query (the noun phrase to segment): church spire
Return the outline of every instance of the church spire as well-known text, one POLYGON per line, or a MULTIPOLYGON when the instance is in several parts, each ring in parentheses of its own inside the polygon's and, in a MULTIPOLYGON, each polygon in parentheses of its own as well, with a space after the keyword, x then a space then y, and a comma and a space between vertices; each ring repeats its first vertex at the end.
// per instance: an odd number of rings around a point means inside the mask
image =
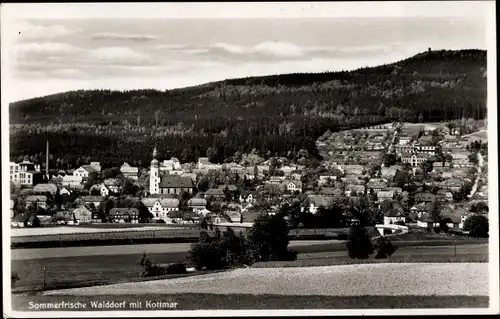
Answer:
POLYGON ((157 155, 157 151, 156 144, 153 151, 153 159, 156 159, 157 155))

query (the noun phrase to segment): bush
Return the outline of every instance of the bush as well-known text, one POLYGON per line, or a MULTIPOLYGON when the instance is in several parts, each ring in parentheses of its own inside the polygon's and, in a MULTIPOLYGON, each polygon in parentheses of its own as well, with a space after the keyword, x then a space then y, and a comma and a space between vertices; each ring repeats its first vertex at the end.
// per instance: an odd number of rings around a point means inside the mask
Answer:
POLYGON ((293 249, 289 249, 283 253, 279 260, 284 261, 295 261, 297 258, 297 254, 299 253, 295 250, 293 249))
POLYGON ((222 234, 218 230, 213 238, 209 238, 207 234, 202 231, 199 242, 192 245, 188 258, 197 270, 208 269, 212 270, 245 265, 250 265, 255 261, 284 260, 289 261, 296 260, 298 252, 288 249, 288 229, 286 223, 282 217, 277 215, 273 216, 264 216, 257 219, 249 234, 249 239, 242 234, 236 235, 231 228, 222 234))
POLYGON ((487 217, 483 216, 470 216, 470 217, 466 219, 464 223, 463 230, 469 232, 469 236, 480 238, 488 238, 489 236, 489 222, 487 217))
POLYGON ((157 219, 159 220, 155 220, 155 223, 163 224, 167 223, 162 219, 157 219))
POLYGON ((384 237, 379 237, 375 245, 375 249, 377 250, 377 254, 375 256, 376 259, 381 259, 389 257, 396 251, 396 247, 388 240, 384 237))
POLYGON ((138 262, 143 268, 143 272, 141 274, 142 277, 147 277, 160 276, 166 274, 166 273, 165 269, 159 266, 153 264, 149 258, 146 257, 148 256, 144 253, 141 258, 138 262))
POLYGON ((174 263, 166 266, 165 269, 167 274, 183 274, 187 273, 186 266, 184 263, 174 263))
POLYGON ((346 244, 348 250, 348 254, 350 258, 364 259, 368 258, 373 252, 373 247, 367 231, 365 227, 359 226, 355 226, 351 228, 348 240, 346 244))
POLYGON ((389 235, 393 233, 394 232, 390 229, 385 229, 383 230, 384 236, 386 235, 389 235))
POLYGON ((201 270, 205 268, 210 270, 221 269, 226 268, 228 265, 225 259, 225 255, 220 246, 220 242, 217 241, 213 242, 202 242, 196 243, 192 245, 190 250, 188 259, 194 266, 196 270, 201 270))
POLYGON ((249 233, 248 239, 249 239, 254 259, 259 261, 280 260, 284 257, 290 257, 292 253, 288 253, 288 245, 289 241, 288 234, 289 230, 286 222, 281 215, 274 215, 272 216, 267 215, 258 217, 249 233))
POLYGON ((12 271, 14 272, 11 272, 11 286, 12 288, 15 287, 16 283, 20 280, 20 277, 19 277, 17 272, 16 271, 12 271))

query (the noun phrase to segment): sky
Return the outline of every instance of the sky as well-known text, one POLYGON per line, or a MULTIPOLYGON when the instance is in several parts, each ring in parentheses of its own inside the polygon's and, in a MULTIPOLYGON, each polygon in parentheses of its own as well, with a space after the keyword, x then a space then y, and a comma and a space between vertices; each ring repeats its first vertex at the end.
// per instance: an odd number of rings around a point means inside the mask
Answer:
POLYGON ((126 16, 120 13, 97 14, 97 18, 42 15, 16 18, 10 21, 2 34, 2 39, 8 39, 4 48, 8 61, 9 98, 13 101, 71 90, 88 89, 104 89, 121 90, 150 88, 162 90, 190 86, 223 79, 284 73, 348 70, 398 61, 429 49, 487 49, 486 20, 479 14, 452 14, 445 10, 439 14, 413 16, 407 12, 384 17, 356 15, 355 9, 354 14, 325 16, 320 14, 304 16, 299 15, 277 18, 269 16, 249 15, 242 19, 241 15, 186 17, 180 15, 173 17, 156 16, 152 19, 145 15, 126 16))

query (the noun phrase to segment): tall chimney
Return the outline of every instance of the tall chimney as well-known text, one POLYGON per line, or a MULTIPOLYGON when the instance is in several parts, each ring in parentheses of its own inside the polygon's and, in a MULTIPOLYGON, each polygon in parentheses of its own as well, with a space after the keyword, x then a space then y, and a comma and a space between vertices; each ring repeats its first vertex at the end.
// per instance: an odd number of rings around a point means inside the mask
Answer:
POLYGON ((46 177, 48 181, 49 179, 49 142, 47 139, 46 150, 46 177))

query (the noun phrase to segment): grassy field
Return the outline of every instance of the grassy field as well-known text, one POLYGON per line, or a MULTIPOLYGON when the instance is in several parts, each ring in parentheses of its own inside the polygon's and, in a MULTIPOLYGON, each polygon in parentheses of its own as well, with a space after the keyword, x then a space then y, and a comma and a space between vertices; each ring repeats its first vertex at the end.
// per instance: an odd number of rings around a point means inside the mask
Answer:
POLYGON ((182 293, 180 294, 159 294, 125 295, 115 298, 104 296, 12 296, 12 308, 16 311, 30 311, 29 302, 37 303, 58 302, 79 302, 88 304, 87 308, 82 310, 96 311, 101 309, 90 308, 90 301, 114 301, 121 302, 122 300, 142 302, 142 308, 131 308, 127 301, 125 310, 178 310, 226 309, 240 310, 263 309, 393 309, 440 308, 488 308, 490 299, 486 296, 364 296, 323 296, 319 295, 299 296, 238 294, 224 295, 216 294, 182 293), (177 302, 176 308, 146 308, 146 301, 177 302))
POLYGON ((97 286, 46 291, 41 295, 63 295, 94 296, 99 295, 116 296, 126 294, 145 294, 153 292, 180 293, 245 294, 264 294, 309 296, 314 295, 337 296, 388 296, 420 295, 425 296, 452 296, 457 294, 471 296, 487 296, 489 292, 488 263, 391 263, 377 264, 376 263, 314 267, 272 268, 240 268, 227 271, 183 278, 178 278, 97 286))
MULTIPOLYGON (((39 290, 43 288, 44 266, 46 267, 45 276, 45 289, 55 289, 89 285, 113 283, 137 279, 142 269, 137 263, 142 254, 141 250, 136 253, 116 255, 89 255, 53 258, 46 258, 15 260, 11 261, 12 270, 17 272, 21 279, 16 285, 15 291, 39 290)), ((451 261, 462 262, 483 262, 488 260, 488 254, 487 245, 457 245, 456 255, 453 247, 431 246, 423 248, 417 247, 400 247, 390 259, 394 262, 447 262, 451 261)), ((294 247, 299 251, 298 260, 293 262, 258 263, 251 267, 276 267, 319 266, 345 264, 360 261, 353 261, 348 258, 343 243, 338 250, 331 250, 332 245, 315 245, 294 247), (317 246, 323 247, 323 250, 317 248, 317 246)), ((185 262, 189 253, 185 252, 159 253, 148 253, 149 258, 155 263, 162 264, 174 262, 185 262)), ((383 262, 371 258, 370 262, 383 262)))

